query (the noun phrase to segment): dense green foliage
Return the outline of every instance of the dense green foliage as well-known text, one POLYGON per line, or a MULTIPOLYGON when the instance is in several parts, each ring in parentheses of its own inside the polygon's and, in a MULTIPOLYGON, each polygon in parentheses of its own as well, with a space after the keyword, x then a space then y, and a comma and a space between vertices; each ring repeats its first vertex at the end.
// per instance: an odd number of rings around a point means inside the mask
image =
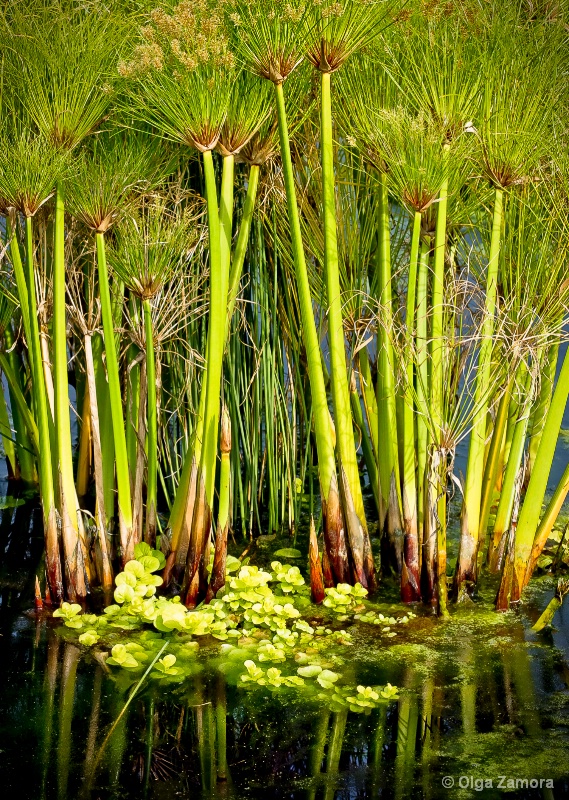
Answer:
POLYGON ((121 604, 121 622, 134 615, 156 624, 158 603, 173 610, 173 601, 153 598, 158 579, 181 594, 180 620, 198 620, 222 608, 214 597, 225 584, 229 531, 253 537, 315 523, 309 547, 312 598, 336 609, 355 603, 354 586, 374 592, 381 575, 396 574, 404 602, 424 601, 446 616, 449 589, 455 600, 474 590, 482 567, 501 574, 498 608, 519 600, 546 544, 569 489, 565 474, 543 514, 546 488, 569 391, 569 355, 555 378, 568 298, 567 15, 565 4, 460 0, 346 0, 342 2, 173 0, 156 3, 37 0, 11 3, 2 12, 0 203, 4 232, 0 364, 8 389, 0 399, 0 426, 11 476, 39 487, 47 548, 38 591, 53 603, 82 601, 97 584, 121 604), (458 559, 447 567, 447 520, 457 485, 463 495, 458 559), (139 576, 132 570, 141 542, 158 553, 139 576), (468 437, 469 455, 464 481, 455 472, 456 449, 468 437), (205 598, 211 610, 185 616, 205 598))

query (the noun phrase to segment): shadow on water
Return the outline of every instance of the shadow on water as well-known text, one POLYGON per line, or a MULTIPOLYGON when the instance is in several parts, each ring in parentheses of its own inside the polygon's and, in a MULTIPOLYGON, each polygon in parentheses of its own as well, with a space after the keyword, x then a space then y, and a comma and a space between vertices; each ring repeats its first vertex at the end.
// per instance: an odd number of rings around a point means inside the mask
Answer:
MULTIPOLYGON (((0 796, 31 800, 142 800, 278 798, 293 800, 355 800, 361 798, 519 798, 569 798, 569 606, 557 614, 557 631, 532 634, 529 619, 511 613, 499 616, 482 604, 474 610, 460 609, 447 624, 418 615, 397 639, 381 640, 372 625, 355 624, 348 668, 355 685, 394 684, 401 688, 400 698, 365 715, 346 711, 334 712, 300 701, 293 690, 268 691, 266 687, 240 688, 220 671, 217 644, 204 648, 191 677, 181 684, 146 682, 113 729, 136 680, 124 670, 111 670, 77 647, 49 617, 21 612, 33 595, 31 577, 41 557, 41 539, 34 535, 35 507, 29 503, 2 509, 0 519, 0 548, 2 555, 0 598, 0 796)), ((542 581, 534 590, 526 612, 535 619, 551 594, 552 582, 542 581)))

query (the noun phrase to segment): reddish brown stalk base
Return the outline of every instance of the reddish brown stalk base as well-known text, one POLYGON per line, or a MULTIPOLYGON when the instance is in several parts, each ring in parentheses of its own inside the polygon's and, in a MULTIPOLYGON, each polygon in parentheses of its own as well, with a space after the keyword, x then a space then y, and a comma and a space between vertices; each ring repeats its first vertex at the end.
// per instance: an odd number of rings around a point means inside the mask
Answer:
POLYGON ((182 582, 187 556, 192 525, 196 494, 197 476, 197 466, 194 459, 192 466, 182 525, 177 546, 172 549, 168 555, 162 577, 163 577, 164 585, 168 586, 172 580, 179 584, 182 582))
POLYGON ((456 598, 460 598, 463 586, 474 586, 477 579, 477 556, 478 546, 476 541, 469 530, 466 510, 464 506, 461 517, 461 531, 456 569, 453 584, 453 593, 456 598))
POLYGON ((377 588, 377 579, 370 538, 367 529, 364 533, 364 572, 366 576, 368 592, 374 592, 377 588))
POLYGON ((36 611, 43 611, 43 600, 42 600, 40 584, 36 574, 35 583, 35 593, 34 604, 36 611))
POLYGON ((46 574, 50 597, 50 601, 58 605, 64 598, 64 593, 60 559, 59 552, 57 522, 55 509, 53 506, 48 512, 47 518, 44 518, 45 541, 46 551, 46 574))
POLYGON ((319 555, 317 538, 313 519, 311 516, 310 531, 309 552, 310 574, 311 595, 314 603, 319 604, 324 600, 325 596, 324 577, 319 555))
POLYGON ((501 611, 507 611, 514 598, 514 585, 515 581, 514 566, 514 546, 515 536, 513 527, 511 528, 508 537, 507 550, 500 584, 496 600, 496 610, 501 611))
POLYGON ((201 595, 205 594, 206 586, 204 573, 204 554, 211 531, 212 517, 211 510, 206 498, 204 480, 199 478, 199 494, 197 495, 186 565, 186 580, 190 582, 186 591, 182 590, 185 595, 185 603, 188 608, 195 608, 201 595))
POLYGON ((326 548, 324 548, 322 559, 322 567, 324 584, 325 588, 330 588, 334 586, 334 580, 330 564, 328 557, 326 548))
POLYGON ((326 503, 322 503, 324 535, 325 546, 334 583, 349 583, 351 578, 348 557, 348 551, 341 510, 340 499, 335 482, 331 487, 326 503))
POLYGON ((401 598, 404 603, 411 603, 420 601, 421 595, 419 583, 418 562, 416 558, 417 548, 416 541, 408 541, 409 537, 405 537, 404 546, 404 557, 401 575, 401 598))
POLYGON ((425 493, 424 534, 421 580, 421 594, 423 602, 432 607, 436 607, 437 603, 437 535, 436 500, 434 509, 429 489, 425 493))
POLYGON ((215 547, 215 551, 212 572, 210 582, 206 592, 205 603, 209 603, 215 597, 217 593, 225 584, 225 580, 227 553, 227 542, 228 538, 229 524, 227 523, 222 530, 217 532, 215 547))
POLYGON ((386 527, 390 553, 390 558, 397 574, 401 575, 403 564, 403 534, 399 504, 395 480, 395 474, 392 473, 391 477, 389 501, 386 520, 386 527))
POLYGON ((364 529, 354 507, 353 500, 351 492, 344 469, 340 465, 341 483, 341 495, 351 555, 352 557, 352 569, 354 582, 358 582, 365 588, 367 588, 367 579, 364 570, 364 529))

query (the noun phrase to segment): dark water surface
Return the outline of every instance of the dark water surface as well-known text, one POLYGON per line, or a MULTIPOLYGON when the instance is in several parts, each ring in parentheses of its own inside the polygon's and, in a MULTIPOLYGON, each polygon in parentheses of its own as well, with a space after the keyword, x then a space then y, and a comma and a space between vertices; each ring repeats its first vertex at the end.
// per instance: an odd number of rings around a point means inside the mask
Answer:
POLYGON ((555 618, 556 630, 534 635, 529 629, 553 593, 554 581, 546 578, 535 582, 523 614, 496 615, 491 609, 494 587, 482 587, 480 605, 456 611, 446 624, 420 614, 392 639, 381 638, 373 626, 358 623, 351 627, 355 645, 346 653, 346 670, 354 684, 375 685, 389 682, 401 688, 400 698, 368 713, 332 712, 300 699, 292 690, 245 689, 228 680, 203 657, 197 656, 194 674, 183 683, 160 687, 147 681, 109 737, 111 726, 120 714, 134 681, 125 671, 104 669, 85 649, 76 647, 50 617, 21 612, 31 605, 33 572, 41 557, 42 541, 35 506, 14 498, 0 516, 0 797, 22 800, 78 800, 206 798, 286 798, 292 800, 350 800, 358 798, 569 798, 569 605, 565 605, 555 618))

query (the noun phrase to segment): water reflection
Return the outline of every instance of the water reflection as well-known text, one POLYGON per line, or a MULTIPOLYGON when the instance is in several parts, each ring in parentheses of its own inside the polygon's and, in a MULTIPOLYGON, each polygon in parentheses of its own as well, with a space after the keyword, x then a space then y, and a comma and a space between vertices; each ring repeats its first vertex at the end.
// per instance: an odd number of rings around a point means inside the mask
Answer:
MULTIPOLYGON (((443 799, 507 796, 497 785, 500 775, 528 782, 528 787, 506 793, 511 798, 569 798, 569 602, 556 617, 557 630, 533 634, 512 613, 504 617, 478 609, 473 613, 459 612, 448 625, 418 618, 405 632, 405 638, 379 643, 371 626, 358 627, 349 659, 350 678, 365 685, 392 683, 402 688, 399 699, 366 715, 332 711, 299 701, 293 693, 272 694, 261 687, 250 692, 226 682, 224 675, 212 666, 197 662, 193 678, 180 685, 162 686, 146 681, 123 714, 125 704, 139 676, 108 668, 63 637, 49 617, 20 614, 22 602, 33 596, 33 576, 41 563, 42 537, 34 535, 35 506, 14 504, 0 512, 0 797, 36 800, 172 800, 177 797, 222 800, 281 798, 289 800, 355 800, 360 798, 443 799), (529 780, 554 778, 554 788, 531 788, 529 780), (474 780, 493 780, 493 788, 477 791, 474 780), (453 789, 442 788, 445 775, 456 781, 453 789), (461 789, 461 777, 474 783, 461 789)), ((537 594, 527 611, 536 619, 550 597, 537 594)))
POLYGON ((42 800, 101 800, 136 797, 152 800, 180 797, 232 799, 245 797, 338 800, 373 797, 406 798, 502 797, 504 792, 496 787, 500 774, 528 781, 528 788, 508 793, 508 797, 569 797, 569 700, 566 658, 547 639, 527 634, 520 622, 505 621, 484 626, 450 624, 446 629, 426 619, 409 631, 408 640, 388 649, 376 649, 366 630, 354 651, 353 672, 365 683, 392 681, 401 687, 401 698, 366 715, 315 708, 295 699, 294 694, 271 694, 260 687, 251 692, 226 683, 223 674, 206 667, 184 684, 165 687, 145 683, 124 714, 120 715, 137 679, 84 659, 81 650, 58 634, 50 620, 19 616, 9 631, 5 626, 0 667, 0 781, 4 796, 42 800), (493 780, 495 788, 479 791, 458 786, 460 777, 493 780), (555 789, 531 788, 530 779, 555 779, 555 789), (443 789, 442 776, 454 776, 455 788, 443 789))

